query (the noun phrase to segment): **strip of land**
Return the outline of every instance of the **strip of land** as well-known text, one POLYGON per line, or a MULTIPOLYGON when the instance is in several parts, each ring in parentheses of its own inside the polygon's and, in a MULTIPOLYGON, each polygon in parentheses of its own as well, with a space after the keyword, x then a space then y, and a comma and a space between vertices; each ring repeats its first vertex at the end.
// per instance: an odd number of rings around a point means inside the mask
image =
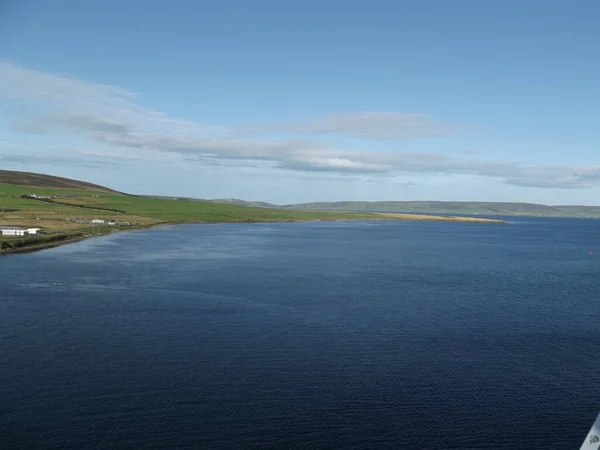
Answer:
POLYGON ((397 220, 405 220, 428 221, 458 222, 469 223, 506 223, 502 220, 492 219, 472 217, 439 216, 434 215, 416 214, 388 213, 372 213, 381 218, 397 220))
POLYGON ((140 196, 125 194, 100 186, 89 183, 37 174, 29 174, 20 172, 0 171, 0 232, 4 227, 6 234, 0 235, 0 254, 35 251, 119 231, 146 228, 166 224, 199 223, 239 223, 362 220, 408 220, 481 223, 502 223, 504 221, 466 217, 450 217, 410 214, 398 214, 367 212, 307 211, 278 208, 255 207, 226 203, 177 198, 140 196), (13 235, 8 233, 25 233, 27 229, 40 229, 40 234, 13 235))
MULTIPOLYGON (((286 205, 282 207, 298 210, 305 210, 318 211, 322 210, 333 211, 352 211, 398 213, 468 215, 477 215, 492 216, 496 215, 513 216, 546 217, 600 218, 600 206, 568 205, 547 205, 531 203, 501 202, 462 202, 440 201, 380 201, 372 202, 350 201, 340 202, 321 202, 286 205)), ((228 202, 234 203, 241 201, 229 198, 228 202)))

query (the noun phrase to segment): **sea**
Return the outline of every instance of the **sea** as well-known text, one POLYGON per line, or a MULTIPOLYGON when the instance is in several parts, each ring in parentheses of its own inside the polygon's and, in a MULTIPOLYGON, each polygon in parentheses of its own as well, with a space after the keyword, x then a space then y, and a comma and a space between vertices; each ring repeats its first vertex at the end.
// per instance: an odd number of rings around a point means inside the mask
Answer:
POLYGON ((505 224, 480 224, 390 221, 183 225, 114 234, 36 253, 0 257, 0 449, 574 449, 578 449, 600 410, 600 220, 510 217, 505 224))

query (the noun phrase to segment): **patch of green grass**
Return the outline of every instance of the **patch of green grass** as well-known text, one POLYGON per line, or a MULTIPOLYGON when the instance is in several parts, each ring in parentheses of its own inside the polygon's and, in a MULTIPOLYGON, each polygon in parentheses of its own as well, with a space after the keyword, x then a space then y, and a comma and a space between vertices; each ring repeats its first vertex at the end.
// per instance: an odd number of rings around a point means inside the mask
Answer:
MULTIPOLYGON (((372 219, 376 217, 372 214, 299 211, 281 209, 250 207, 204 201, 186 200, 132 196, 116 194, 99 194, 97 198, 88 195, 65 200, 58 199, 54 201, 67 204, 72 203, 85 204, 92 208, 101 208, 125 211, 129 215, 151 218, 161 222, 215 222, 278 221, 325 220, 353 218, 354 219, 372 219)), ((108 216, 116 216, 116 213, 103 213, 108 216)))

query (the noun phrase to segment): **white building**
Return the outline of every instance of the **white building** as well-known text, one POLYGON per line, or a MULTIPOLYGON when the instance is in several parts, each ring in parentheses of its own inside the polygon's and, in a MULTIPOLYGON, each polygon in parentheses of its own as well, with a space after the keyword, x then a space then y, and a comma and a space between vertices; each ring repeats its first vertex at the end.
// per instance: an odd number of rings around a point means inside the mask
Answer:
POLYGON ((37 235, 41 229, 37 228, 31 228, 27 229, 16 227, 5 226, 0 228, 0 235, 15 236, 22 236, 37 235))
POLYGON ((25 229, 17 227, 0 227, 0 232, 2 235, 15 236, 25 236, 27 231, 25 229))
POLYGON ((90 221, 90 223, 95 224, 104 224, 105 222, 105 220, 101 219, 94 219, 90 221))

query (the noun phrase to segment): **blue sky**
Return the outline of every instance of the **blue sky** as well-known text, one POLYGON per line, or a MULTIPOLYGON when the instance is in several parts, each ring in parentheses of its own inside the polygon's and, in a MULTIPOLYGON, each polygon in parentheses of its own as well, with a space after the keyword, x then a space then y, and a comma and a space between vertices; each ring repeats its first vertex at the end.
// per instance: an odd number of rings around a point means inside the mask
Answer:
POLYGON ((96 182, 129 192, 214 198, 233 197, 283 203, 344 200, 461 200, 528 201, 552 204, 600 204, 600 81, 600 1, 509 0, 281 1, 184 1, 162 2, 107 0, 101 2, 8 0, 0 3, 0 168, 49 173, 96 182))

